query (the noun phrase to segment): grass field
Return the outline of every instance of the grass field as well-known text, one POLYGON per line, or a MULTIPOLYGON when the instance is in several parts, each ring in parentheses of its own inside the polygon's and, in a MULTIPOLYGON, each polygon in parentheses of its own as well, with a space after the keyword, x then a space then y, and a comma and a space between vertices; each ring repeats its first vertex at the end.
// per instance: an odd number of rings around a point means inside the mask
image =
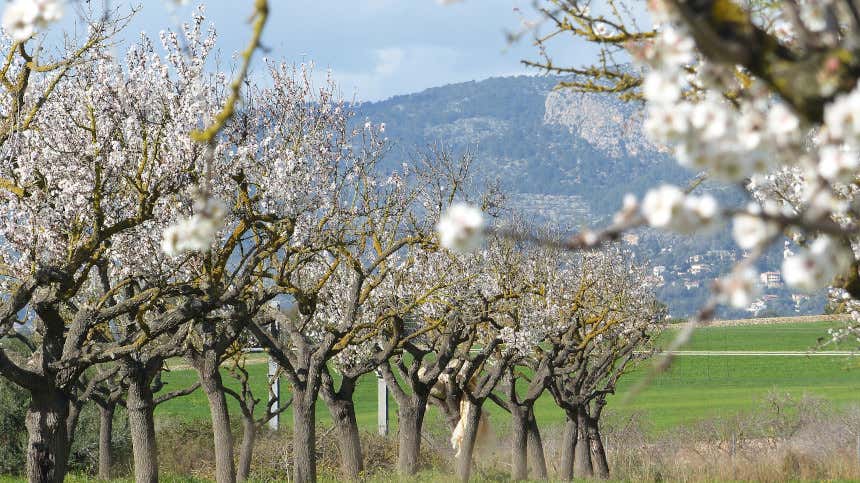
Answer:
MULTIPOLYGON (((823 398, 837 405, 860 402, 860 358, 846 357, 726 356, 692 356, 678 358, 670 370, 659 376, 643 391, 631 398, 627 393, 643 376, 648 367, 640 367, 624 379, 608 407, 617 418, 638 412, 652 425, 651 429, 657 432, 714 416, 729 417, 740 412, 757 408, 768 392, 775 391, 799 397, 805 394, 823 398)), ((711 350, 804 351, 814 346, 834 323, 794 324, 699 328, 685 350, 711 350)), ((190 396, 168 402, 158 408, 157 416, 164 422, 171 419, 208 419, 208 409, 204 395, 198 391, 190 396)), ((374 430, 376 423, 376 378, 371 374, 360 381, 355 396, 358 424, 368 431, 374 430)), ((536 414, 543 427, 563 423, 564 415, 547 396, 536 404, 536 414)), ((171 390, 195 382, 196 373, 184 368, 171 371, 165 378, 171 390)), ((257 363, 248 365, 257 394, 264 395, 266 364, 257 363)), ((489 413, 496 424, 507 424, 507 418, 500 409, 488 402, 489 413)), ((318 403, 317 410, 319 421, 327 425, 330 421, 325 405, 318 403)), ((672 339, 675 332, 670 328, 659 340, 662 344, 672 339)), ((853 350, 856 346, 844 344, 826 349, 853 350)), ((396 403, 390 400, 392 425, 397 423, 393 413, 396 403)), ((288 410, 282 418, 283 423, 289 425, 291 417, 288 410)), ((235 404, 230 400, 232 410, 237 411, 235 404)))

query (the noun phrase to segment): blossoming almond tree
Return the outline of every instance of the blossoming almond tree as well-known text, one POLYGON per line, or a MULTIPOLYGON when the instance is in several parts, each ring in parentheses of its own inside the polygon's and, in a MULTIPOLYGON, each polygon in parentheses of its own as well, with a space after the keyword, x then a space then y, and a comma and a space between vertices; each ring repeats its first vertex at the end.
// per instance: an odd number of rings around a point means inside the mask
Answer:
MULTIPOLYGON (((409 182, 411 168, 385 175, 376 165, 383 145, 378 137, 379 127, 369 124, 342 138, 343 145, 335 145, 323 152, 297 153, 295 164, 317 156, 331 156, 330 171, 317 173, 305 181, 287 178, 282 181, 298 184, 289 196, 295 196, 310 186, 322 186, 327 194, 308 204, 307 225, 296 231, 290 246, 273 255, 260 276, 270 284, 270 291, 294 301, 300 315, 297 320, 281 319, 278 324, 287 341, 282 341, 269 330, 272 323, 252 321, 250 331, 280 364, 291 384, 293 394, 295 479, 299 482, 315 479, 315 457, 314 409, 319 390, 325 383, 327 404, 339 423, 342 463, 349 478, 359 473, 363 465, 352 401, 352 386, 359 375, 373 369, 385 357, 389 336, 383 333, 413 303, 391 305, 388 290, 395 290, 394 279, 413 248, 431 244, 431 231, 418 214, 418 189, 409 182), (350 357, 363 353, 357 346, 380 337, 385 339, 383 351, 359 362, 350 357), (335 388, 328 366, 341 353, 343 377, 339 388, 335 388)), ((320 108, 349 114, 348 108, 322 104, 320 108)), ((305 106, 294 105, 289 107, 304 112, 305 106)), ((276 105, 274 113, 285 112, 284 108, 276 105)), ((276 97, 284 94, 276 90, 276 97)))
MULTIPOLYGON (((122 66, 109 52, 109 36, 123 24, 104 20, 91 26, 90 38, 52 65, 37 65, 22 43, 7 44, 4 99, 8 114, 4 120, 2 176, 2 254, 2 290, 7 294, 0 329, 4 336, 15 331, 18 321, 32 326, 37 349, 29 362, 11 360, 0 352, 2 374, 32 391, 28 476, 34 481, 62 480, 65 469, 66 448, 62 432, 68 409, 68 390, 87 366, 134 351, 145 339, 135 338, 121 346, 91 336, 112 320, 179 288, 148 287, 128 298, 118 300, 93 281, 98 267, 107 263, 120 291, 140 266, 140 237, 152 232, 152 226, 173 216, 165 197, 183 192, 201 150, 185 139, 165 136, 167 132, 189 132, 206 110, 190 89, 183 88, 190 78, 173 82, 168 71, 171 66, 149 56, 146 41, 136 47, 122 66)), ((176 317, 150 328, 154 337, 173 328, 176 317)))
POLYGON ((562 449, 561 476, 567 479, 572 478, 574 468, 578 476, 589 477, 593 475, 593 466, 597 466, 597 473, 602 479, 609 476, 609 468, 598 423, 608 395, 614 393, 618 381, 627 371, 631 364, 650 356, 649 341, 663 326, 666 311, 656 299, 653 288, 648 281, 646 268, 631 261, 628 255, 622 251, 610 248, 605 251, 583 255, 577 264, 578 275, 570 279, 572 291, 578 294, 566 315, 568 329, 545 341, 554 356, 548 388, 556 402, 568 415, 562 449))

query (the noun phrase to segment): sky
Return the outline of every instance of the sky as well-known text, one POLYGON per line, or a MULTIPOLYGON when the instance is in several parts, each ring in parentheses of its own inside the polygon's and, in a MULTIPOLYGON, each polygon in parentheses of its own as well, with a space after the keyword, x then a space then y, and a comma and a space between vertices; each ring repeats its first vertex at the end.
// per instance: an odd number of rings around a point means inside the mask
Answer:
MULTIPOLYGON (((330 68, 344 95, 366 101, 380 100, 396 95, 416 92, 430 87, 497 76, 539 73, 520 65, 521 58, 538 59, 538 51, 529 36, 514 44, 508 42, 506 32, 521 31, 523 19, 538 19, 530 0, 467 0, 449 5, 441 5, 435 0, 269 0, 271 14, 263 38, 268 57, 293 63, 312 61, 321 74, 330 68)), ((225 59, 242 49, 248 40, 250 31, 248 20, 254 0, 204 0, 207 20, 213 22, 219 34, 218 47, 225 59)), ((126 41, 134 40, 142 30, 155 38, 159 31, 176 26, 189 19, 199 2, 177 7, 171 0, 140 0, 132 2, 114 0, 109 6, 125 11, 133 4, 141 9, 123 36, 126 41)), ((554 61, 580 64, 593 60, 594 52, 586 46, 568 41, 556 43, 552 50, 554 61)), ((77 4, 69 5, 63 27, 69 28, 74 21, 76 9, 83 5, 102 4, 97 0, 78 0, 77 4)), ((257 55, 254 69, 260 74, 262 56, 257 55)))

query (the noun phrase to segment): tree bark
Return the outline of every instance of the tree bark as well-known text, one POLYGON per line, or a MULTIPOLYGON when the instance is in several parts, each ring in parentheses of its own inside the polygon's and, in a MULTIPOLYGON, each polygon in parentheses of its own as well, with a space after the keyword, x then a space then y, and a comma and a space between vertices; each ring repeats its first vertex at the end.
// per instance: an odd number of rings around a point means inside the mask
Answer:
POLYGON ((250 472, 256 435, 256 423, 253 418, 253 415, 244 415, 242 421, 243 431, 243 435, 237 471, 237 481, 244 481, 248 479, 250 472))
POLYGON ((468 402, 464 414, 460 416, 465 419, 464 433, 457 460, 457 473, 458 479, 462 482, 468 482, 471 473, 472 459, 475 447, 477 432, 481 414, 481 406, 469 403, 468 402))
POLYGON ((591 458, 588 431, 586 424, 587 415, 584 408, 579 407, 577 417, 577 439, 574 454, 574 476, 581 478, 589 478, 593 476, 593 467, 591 458))
POLYGON ((66 473, 69 448, 69 443, 67 431, 67 419, 69 415, 69 398, 58 390, 31 391, 31 400, 26 416, 25 422, 28 432, 27 465, 27 477, 30 483, 44 483, 63 482, 66 473))
POLYGON ((600 433, 597 419, 589 417, 587 418, 588 430, 588 436, 590 444, 591 455, 595 465, 597 476, 602 479, 609 479, 609 469, 608 462, 604 446, 602 440, 602 436, 600 433))
POLYGON ((230 420, 226 400, 218 367, 216 366, 211 370, 205 370, 199 371, 202 387, 207 396, 210 408, 215 454, 216 471, 215 475, 217 483, 234 483, 236 478, 236 472, 233 459, 233 438, 230 425, 230 420))
POLYGON ((423 420, 426 412, 427 398, 414 395, 409 404, 399 404, 398 409, 398 470, 401 475, 412 475, 417 472, 419 463, 423 420))
POLYGON ((99 435, 99 446, 98 477, 102 480, 109 480, 111 471, 112 461, 112 428, 115 409, 115 405, 103 406, 99 405, 100 418, 99 435))
POLYGON ((528 459, 531 465, 533 472, 533 478, 543 480, 548 479, 548 474, 543 444, 538 425, 534 416, 533 406, 530 406, 529 409, 527 446, 528 448, 528 459))
POLYGON ((357 479, 363 470, 363 458, 359 433, 353 401, 339 398, 331 399, 325 398, 327 406, 331 414, 338 437, 337 443, 339 450, 343 477, 349 480, 357 479))
POLYGON ((84 403, 80 401, 74 401, 69 403, 69 410, 66 421, 66 431, 69 449, 74 441, 76 431, 78 424, 81 411, 84 403))
POLYGON ((134 371, 130 379, 128 391, 127 406, 128 412, 129 428, 132 438, 132 443, 135 479, 136 483, 154 483, 158 481, 158 462, 154 423, 154 403, 149 378, 141 371, 134 371))
POLYGON ((560 478, 565 481, 569 481, 573 479, 574 461, 574 455, 577 439, 578 430, 576 418, 568 415, 565 425, 561 448, 560 478))
POLYGON ((527 480, 528 475, 528 452, 527 448, 528 444, 528 424, 527 409, 515 403, 510 404, 512 420, 512 430, 511 453, 512 468, 511 477, 513 481, 527 480))
POLYGON ((293 481, 297 483, 311 483, 316 481, 315 429, 315 397, 310 404, 307 400, 306 390, 298 390, 294 387, 293 392, 293 458, 294 462, 293 481))

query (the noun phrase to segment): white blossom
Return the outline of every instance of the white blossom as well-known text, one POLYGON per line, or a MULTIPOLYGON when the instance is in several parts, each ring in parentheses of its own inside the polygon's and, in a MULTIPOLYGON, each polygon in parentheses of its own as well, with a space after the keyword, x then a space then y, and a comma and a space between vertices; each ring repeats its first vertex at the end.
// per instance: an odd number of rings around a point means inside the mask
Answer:
POLYGON ((58 0, 14 0, 6 6, 3 14, 2 25, 6 33, 16 41, 24 41, 28 39, 36 32, 36 28, 59 20, 62 16, 62 6, 58 0))
POLYGON ((175 257, 185 252, 204 251, 208 249, 214 241, 218 230, 223 222, 226 213, 221 203, 215 200, 205 200, 201 208, 201 212, 166 228, 163 233, 161 243, 161 250, 170 257, 175 257))
POLYGON ((860 134, 860 92, 856 89, 850 93, 837 96, 836 99, 825 107, 824 118, 828 133, 833 139, 848 141, 854 141, 860 134))
POLYGON ((721 303, 727 303, 733 307, 742 309, 747 308, 760 293, 760 288, 758 278, 758 273, 751 267, 746 267, 734 271, 727 277, 720 280, 718 286, 721 303))
POLYGON ((857 171, 860 166, 859 153, 855 151, 831 145, 827 145, 820 148, 818 171, 821 176, 831 182, 851 182, 855 180, 857 176, 857 171))
POLYGON ((470 205, 459 203, 452 205, 441 217, 436 227, 441 246, 454 251, 463 252, 473 251, 481 246, 483 242, 484 219, 481 211, 470 205))
POLYGON ((815 240, 808 249, 803 249, 798 253, 785 259, 782 266, 783 277, 787 285, 800 290, 810 292, 826 287, 834 277, 847 271, 853 260, 853 256, 850 250, 828 236, 824 235, 815 240))
POLYGON ((742 213, 734 216, 732 222, 732 234, 735 241, 740 248, 747 250, 758 247, 778 233, 779 229, 778 225, 771 221, 764 220, 754 213, 742 213))
POLYGON ((681 233, 688 234, 700 229, 712 226, 719 218, 719 207, 717 202, 711 195, 695 196, 688 196, 676 186, 668 185, 663 185, 658 188, 650 190, 645 196, 642 203, 642 213, 648 223, 652 227, 671 230, 681 233))
POLYGON ((39 10, 35 2, 31 0, 15 0, 6 6, 3 14, 2 25, 5 32, 16 41, 24 41, 31 37, 35 32, 36 22, 39 16, 39 10))

